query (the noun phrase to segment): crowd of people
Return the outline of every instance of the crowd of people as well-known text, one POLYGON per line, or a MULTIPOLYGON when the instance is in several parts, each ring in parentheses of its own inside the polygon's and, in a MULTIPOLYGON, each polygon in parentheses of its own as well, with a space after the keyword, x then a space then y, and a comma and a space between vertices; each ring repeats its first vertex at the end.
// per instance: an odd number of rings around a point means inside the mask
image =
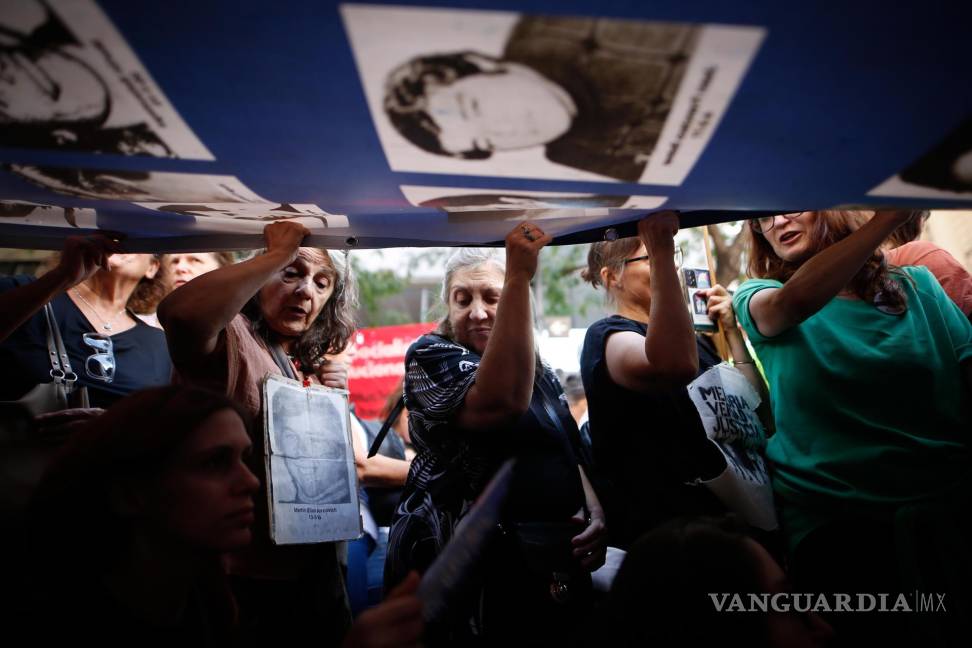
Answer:
POLYGON ((516 224, 501 250, 461 248, 448 259, 442 284, 443 315, 435 330, 413 342, 405 357, 404 381, 385 407, 387 438, 376 456, 368 456, 382 423, 348 416, 348 456, 353 459, 362 534, 348 542, 274 543, 269 453, 266 430, 268 376, 288 378, 303 386, 346 390, 354 347, 356 286, 347 256, 301 245, 307 228, 284 220, 265 227, 265 249, 240 262, 227 253, 127 254, 122 241, 101 235, 71 238, 44 275, 0 278, 0 409, 6 454, 43 446, 49 450, 20 501, 4 496, 4 549, 13 575, 3 607, 40 637, 229 644, 300 639, 327 646, 575 645, 666 646, 745 641, 767 646, 886 644, 954 645, 970 635, 972 573, 966 555, 972 530, 963 512, 972 497, 972 277, 944 251, 917 240, 926 212, 816 211, 763 217, 749 221, 749 278, 732 292, 719 284, 699 290, 719 334, 698 333, 686 304, 676 259, 677 213, 661 211, 638 222, 638 236, 592 244, 583 278, 603 292, 615 313, 589 326, 580 359, 581 375, 561 382, 537 351, 531 289, 540 251, 552 238, 533 222, 516 224), (513 459, 507 500, 463 592, 444 617, 424 610, 419 578, 443 555, 493 476, 513 459), (880 615, 811 608, 725 613, 714 595, 944 593, 946 604, 938 615, 880 615))

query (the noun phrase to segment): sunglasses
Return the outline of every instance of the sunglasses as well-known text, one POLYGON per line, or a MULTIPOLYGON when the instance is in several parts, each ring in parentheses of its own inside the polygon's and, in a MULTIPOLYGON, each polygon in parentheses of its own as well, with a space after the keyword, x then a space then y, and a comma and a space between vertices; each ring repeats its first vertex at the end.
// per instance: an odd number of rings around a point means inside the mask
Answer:
MULTIPOLYGON (((756 218, 749 221, 750 226, 755 232, 764 234, 773 229, 776 221, 776 215, 775 215, 756 218)), ((777 214, 788 220, 793 220, 805 212, 794 212, 779 214, 777 214)))
POLYGON ((85 370, 88 377, 101 382, 112 383, 116 366, 112 340, 109 336, 97 333, 84 333, 81 341, 96 352, 87 357, 85 361, 85 370))
MULTIPOLYGON (((640 261, 647 261, 650 263, 651 259, 650 255, 643 255, 623 260, 623 265, 628 265, 628 264, 640 261)), ((683 260, 681 248, 676 247, 673 258, 675 267, 681 267, 683 260)))

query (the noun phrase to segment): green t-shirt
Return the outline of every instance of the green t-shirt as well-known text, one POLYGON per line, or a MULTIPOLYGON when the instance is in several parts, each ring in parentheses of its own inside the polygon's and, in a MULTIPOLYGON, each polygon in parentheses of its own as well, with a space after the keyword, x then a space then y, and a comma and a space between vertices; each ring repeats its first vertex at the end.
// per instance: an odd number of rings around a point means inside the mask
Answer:
POLYGON ((972 411, 960 363, 972 358, 972 326, 926 268, 908 266, 902 270, 914 281, 900 280, 908 299, 904 315, 890 315, 861 300, 834 298, 806 321, 774 337, 762 336, 749 313, 749 301, 758 290, 783 287, 775 280, 749 280, 739 287, 733 301, 738 320, 747 333, 766 371, 777 432, 768 440, 767 455, 772 465, 774 491, 783 498, 785 531, 791 548, 820 524, 846 516, 882 514, 901 504, 918 501, 948 491, 972 471, 969 437, 972 432, 972 411))

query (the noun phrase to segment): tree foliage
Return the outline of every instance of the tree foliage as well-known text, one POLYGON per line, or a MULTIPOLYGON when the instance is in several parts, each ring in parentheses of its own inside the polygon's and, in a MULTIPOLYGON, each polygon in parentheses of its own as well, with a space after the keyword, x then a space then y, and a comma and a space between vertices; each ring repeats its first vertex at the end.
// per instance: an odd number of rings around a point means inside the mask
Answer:
POLYGON ((359 292, 358 326, 367 327, 401 324, 410 322, 412 318, 406 313, 396 309, 387 307, 383 302, 388 298, 402 293, 408 285, 408 279, 397 276, 391 269, 371 270, 366 270, 352 254, 351 258, 352 268, 356 278, 359 292))
POLYGON ((744 258, 746 250, 747 232, 748 226, 746 222, 742 222, 736 231, 736 223, 709 225, 707 227, 713 246, 713 253, 716 270, 716 281, 726 287, 736 279, 742 279, 744 258))
POLYGON ((578 290, 582 283, 580 272, 587 264, 588 244, 578 245, 552 246, 544 248, 540 254, 538 275, 534 280, 534 289, 537 294, 538 307, 542 307, 542 315, 547 316, 557 316, 584 315, 591 306, 599 303, 599 297, 591 290, 578 290))

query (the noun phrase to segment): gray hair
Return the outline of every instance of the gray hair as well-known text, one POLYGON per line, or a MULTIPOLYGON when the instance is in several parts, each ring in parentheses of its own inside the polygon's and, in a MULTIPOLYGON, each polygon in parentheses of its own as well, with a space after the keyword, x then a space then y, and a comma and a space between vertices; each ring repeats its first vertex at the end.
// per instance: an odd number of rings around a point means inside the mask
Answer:
POLYGON ((446 263, 444 279, 441 288, 440 297, 443 304, 448 305, 449 289, 455 274, 458 270, 477 267, 488 263, 492 263, 505 273, 506 266, 505 251, 501 248, 460 248, 451 254, 446 263))
MULTIPOLYGON (((326 256, 334 270, 334 289, 317 319, 312 323, 311 327, 298 338, 294 351, 296 357, 300 362, 303 371, 310 372, 326 354, 337 354, 343 351, 356 331, 355 313, 358 303, 358 293, 355 279, 347 253, 335 253, 322 248, 315 248, 326 256)), ((259 303, 259 290, 244 306, 242 312, 250 320, 253 330, 265 340, 271 340, 271 334, 262 314, 259 303)))
POLYGON ((460 248, 451 254, 445 264, 445 273, 440 292, 440 303, 444 313, 436 330, 437 333, 449 339, 454 339, 454 335, 450 325, 448 308, 450 287, 457 271, 468 268, 473 268, 490 263, 495 264, 504 274, 506 267, 505 249, 500 248, 460 248))
MULTIPOLYGON (((495 264, 505 275, 506 265, 505 249, 499 248, 460 248, 449 257, 446 263, 446 269, 440 296, 445 312, 436 329, 435 333, 455 342, 455 336, 449 318, 449 290, 456 272, 461 269, 478 267, 488 263, 495 264)), ((539 346, 535 344, 535 379, 542 375, 544 369, 539 352, 539 346)), ((532 314, 536 313, 533 291, 530 291, 530 305, 532 314)), ((538 339, 536 329, 534 335, 534 340, 538 339)))

